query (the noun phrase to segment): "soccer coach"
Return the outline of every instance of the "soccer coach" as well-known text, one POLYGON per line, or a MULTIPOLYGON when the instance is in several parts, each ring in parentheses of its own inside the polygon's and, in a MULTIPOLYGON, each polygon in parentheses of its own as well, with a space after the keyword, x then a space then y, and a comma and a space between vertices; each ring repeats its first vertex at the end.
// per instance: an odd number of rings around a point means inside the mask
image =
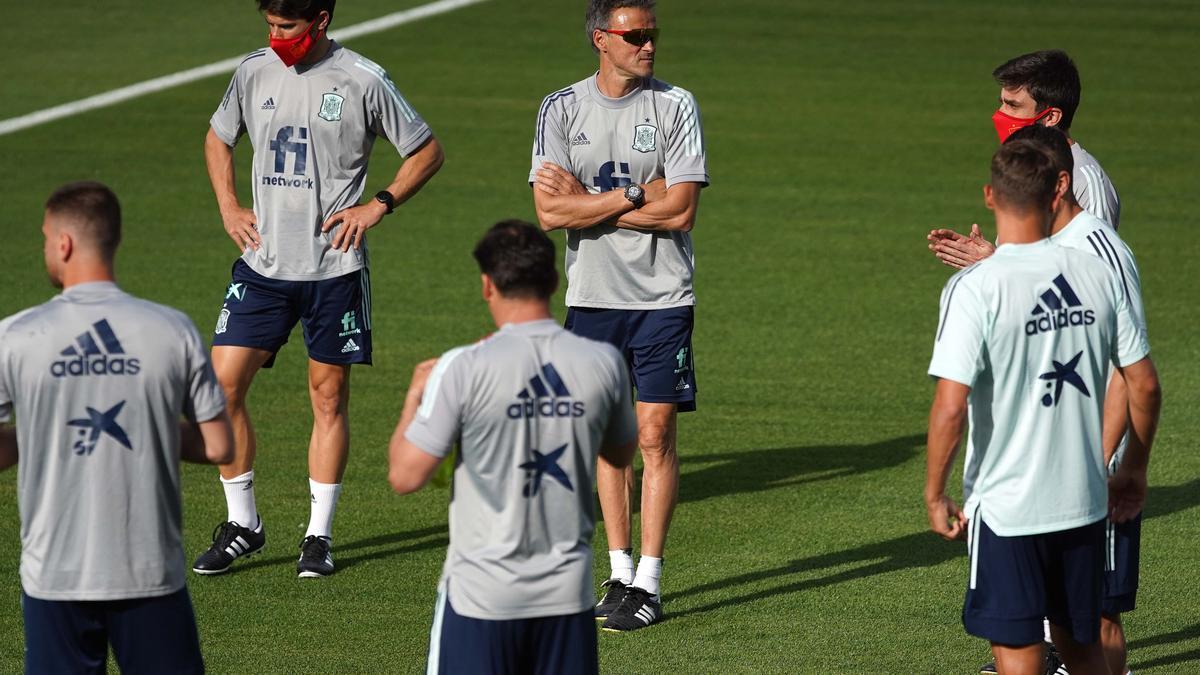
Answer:
POLYGON ((641 506, 641 558, 634 573, 631 537, 632 468, 618 469, 601 462, 598 472, 598 491, 606 528, 611 568, 606 593, 595 609, 606 630, 627 631, 645 627, 661 619, 660 580, 668 529, 678 497, 677 413, 696 410, 696 389, 692 345, 694 314, 692 228, 695 222, 701 188, 709 183, 699 107, 690 92, 653 78, 659 33, 652 0, 590 0, 586 17, 586 35, 599 60, 599 72, 545 97, 538 114, 530 177, 537 216, 544 230, 567 230, 567 329, 579 335, 612 343, 625 355, 636 388, 639 443, 644 464, 641 506))

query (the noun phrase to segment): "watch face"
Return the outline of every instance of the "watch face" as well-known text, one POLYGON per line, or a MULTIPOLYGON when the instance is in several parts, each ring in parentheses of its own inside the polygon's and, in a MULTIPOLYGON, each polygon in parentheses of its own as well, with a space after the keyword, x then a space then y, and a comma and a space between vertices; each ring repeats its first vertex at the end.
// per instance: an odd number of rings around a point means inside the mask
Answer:
POLYGON ((632 200, 637 200, 641 198, 643 194, 643 191, 641 187, 637 185, 631 185, 626 188, 626 197, 632 200))

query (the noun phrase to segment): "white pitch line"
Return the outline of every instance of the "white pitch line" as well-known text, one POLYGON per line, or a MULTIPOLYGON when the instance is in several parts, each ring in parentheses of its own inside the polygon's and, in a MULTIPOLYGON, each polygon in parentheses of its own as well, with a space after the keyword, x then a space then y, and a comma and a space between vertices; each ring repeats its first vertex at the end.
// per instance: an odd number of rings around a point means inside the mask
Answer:
MULTIPOLYGON (((239 56, 142 82, 6 120, 0 121, 0 136, 89 111, 113 105, 139 97, 235 70, 244 58, 244 54, 239 56)), ((331 37, 346 40, 379 32, 489 0, 438 0, 425 5, 397 12, 350 26, 331 33, 331 37)))

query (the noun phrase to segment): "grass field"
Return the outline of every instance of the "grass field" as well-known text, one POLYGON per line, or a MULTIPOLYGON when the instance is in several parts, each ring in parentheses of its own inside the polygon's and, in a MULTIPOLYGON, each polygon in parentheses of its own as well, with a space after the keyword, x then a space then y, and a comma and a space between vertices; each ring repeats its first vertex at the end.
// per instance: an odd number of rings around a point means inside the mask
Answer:
MULTIPOLYGON (((979 5, 944 1, 662 0, 658 75, 695 93, 703 113, 713 185, 705 191, 696 230, 699 411, 681 419, 682 485, 663 578, 668 621, 638 634, 599 636, 604 672, 822 672, 969 673, 987 658, 986 644, 964 634, 959 619, 966 572, 965 547, 928 533, 922 499, 925 418, 933 388, 925 377, 941 288, 949 273, 924 250, 930 227, 993 227, 980 196, 995 138, 989 119, 998 93, 989 72, 1008 57, 1049 46, 1067 49, 1081 67, 1085 91, 1073 133, 1103 163, 1123 198, 1122 233, 1140 261, 1152 345, 1166 393, 1145 521, 1139 609, 1127 617, 1132 667, 1138 673, 1186 672, 1200 662, 1200 618, 1194 601, 1200 531, 1200 314, 1196 194, 1200 95, 1200 6, 1181 0, 1136 5, 1116 1, 979 5)), ((584 77, 596 64, 582 37, 583 0, 496 0, 346 43, 384 65, 445 146, 448 163, 423 192, 371 234, 376 366, 354 371, 352 453, 335 528, 336 575, 323 581, 296 580, 293 564, 308 515, 305 457, 310 425, 300 333, 251 391, 259 444, 257 492, 269 539, 268 552, 221 578, 189 578, 208 665, 213 672, 415 672, 423 668, 436 582, 446 546, 446 489, 397 498, 385 482, 386 447, 414 363, 490 331, 469 249, 484 227, 503 217, 534 218, 526 177, 536 108, 545 94, 584 77)), ((204 170, 202 136, 229 79, 221 76, 0 138, 0 317, 51 297, 40 260, 42 202, 58 184, 83 177, 106 181, 122 197, 127 227, 117 273, 127 291, 184 309, 206 333, 214 324, 236 250, 223 232, 204 170)), ((249 0, 190 3, 60 1, 9 6, 2 117, 11 117, 258 48, 266 33, 249 0)), ((15 470, 0 482, 0 673, 20 670, 22 654, 15 470)), ((225 509, 214 469, 190 466, 183 472, 188 558, 205 548, 225 509)), ((419 0, 342 0, 335 28, 419 4, 419 0)), ((382 186, 400 164, 389 144, 378 143, 368 186, 382 186)), ((247 188, 249 148, 240 150, 241 188, 247 188)), ((596 572, 608 571, 601 545, 596 572)))

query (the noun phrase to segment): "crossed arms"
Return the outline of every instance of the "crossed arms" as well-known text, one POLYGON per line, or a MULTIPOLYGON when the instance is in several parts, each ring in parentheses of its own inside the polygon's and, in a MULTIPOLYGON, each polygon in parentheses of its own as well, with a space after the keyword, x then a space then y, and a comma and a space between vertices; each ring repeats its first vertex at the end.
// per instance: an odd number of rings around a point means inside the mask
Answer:
POLYGON ((625 229, 658 232, 689 231, 693 228, 702 184, 693 182, 678 183, 668 188, 665 179, 660 178, 643 185, 645 192, 645 204, 636 210, 620 189, 592 194, 567 170, 551 162, 545 162, 536 173, 533 189, 535 209, 542 228, 547 231, 559 229, 582 229, 605 223, 609 223, 625 229))

